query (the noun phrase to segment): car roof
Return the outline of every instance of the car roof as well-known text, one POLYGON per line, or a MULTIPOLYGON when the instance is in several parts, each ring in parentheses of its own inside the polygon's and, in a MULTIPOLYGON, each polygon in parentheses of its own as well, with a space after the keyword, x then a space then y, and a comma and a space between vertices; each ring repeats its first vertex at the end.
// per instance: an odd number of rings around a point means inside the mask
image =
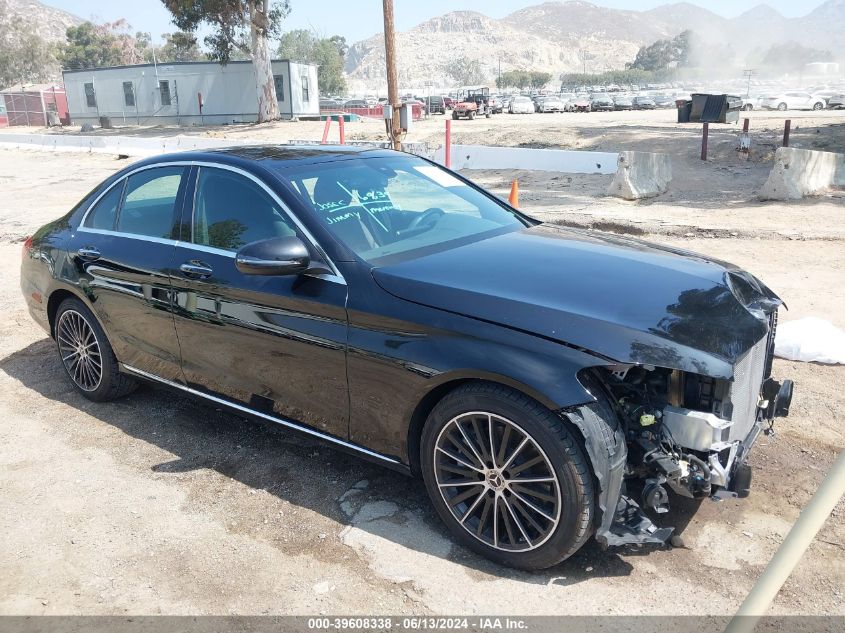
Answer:
POLYGON ((364 158, 393 156, 398 155, 407 157, 408 154, 386 149, 365 146, 302 144, 287 144, 271 145, 246 145, 225 147, 200 151, 190 151, 158 155, 141 162, 148 164, 165 163, 174 161, 191 162, 216 162, 243 167, 249 169, 257 164, 270 169, 280 169, 352 158, 364 158))

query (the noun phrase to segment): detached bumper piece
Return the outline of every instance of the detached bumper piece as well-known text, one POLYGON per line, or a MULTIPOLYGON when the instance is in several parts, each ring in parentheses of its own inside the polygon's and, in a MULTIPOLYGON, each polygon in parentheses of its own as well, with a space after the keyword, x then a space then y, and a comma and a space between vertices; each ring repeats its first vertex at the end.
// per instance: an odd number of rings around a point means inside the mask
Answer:
POLYGON ((660 547, 666 544, 673 534, 674 528, 670 527, 658 528, 644 513, 638 504, 623 494, 619 499, 613 521, 607 531, 597 533, 597 539, 603 548, 631 546, 635 547, 650 546, 660 547))

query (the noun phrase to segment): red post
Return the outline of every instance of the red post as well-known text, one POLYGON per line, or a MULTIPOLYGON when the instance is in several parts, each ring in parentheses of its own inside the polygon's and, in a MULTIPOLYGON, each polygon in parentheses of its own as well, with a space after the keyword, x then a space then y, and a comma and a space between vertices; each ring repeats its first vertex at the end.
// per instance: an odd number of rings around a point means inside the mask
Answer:
POLYGON ((749 118, 744 118, 743 121, 743 133, 747 133, 749 132, 750 120, 749 118))
POLYGON ((327 116, 325 123, 321 144, 327 144, 328 135, 330 130, 331 116, 327 116))
POLYGON ((703 126, 702 140, 701 147, 701 160, 706 161, 707 159, 708 136, 709 132, 709 123, 704 121, 703 126))
POLYGON ((783 140, 783 146, 788 148, 789 143, 791 124, 791 120, 786 118, 785 122, 783 140))
POLYGON ((445 122, 445 144, 444 148, 445 168, 451 168, 451 119, 447 118, 445 122))
POLYGON ((340 143, 342 145, 346 144, 345 143, 344 117, 343 114, 338 116, 340 143))

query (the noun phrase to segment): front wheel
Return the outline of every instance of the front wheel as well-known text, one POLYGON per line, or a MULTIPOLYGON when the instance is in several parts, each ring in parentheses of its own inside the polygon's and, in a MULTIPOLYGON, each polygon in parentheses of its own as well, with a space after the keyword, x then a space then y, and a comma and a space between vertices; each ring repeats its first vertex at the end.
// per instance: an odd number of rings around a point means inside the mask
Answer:
POLYGON ((452 119, 454 120, 458 120, 459 118, 458 113, 453 111, 452 114, 452 119))
POLYGON ((817 110, 815 111, 821 110, 824 108, 824 104, 821 102, 816 102, 813 106, 813 110, 817 110))
POLYGON ((470 120, 474 120, 476 114, 475 111, 470 111, 468 114, 468 119, 470 120))
POLYGON ((592 534, 595 497, 593 474, 580 442, 562 419, 532 399, 507 387, 486 383, 470 383, 453 391, 435 406, 424 427, 421 444, 421 466, 428 494, 438 514, 459 542, 495 562, 527 570, 543 569, 561 562, 577 551, 592 534))
POLYGON ((787 104, 785 103, 780 103, 777 107, 778 110, 781 111, 786 111, 787 109, 787 104))
POLYGON ((59 356, 68 377, 78 392, 89 400, 100 402, 116 399, 133 391, 138 384, 133 379, 119 372, 117 359, 102 328, 90 310, 77 298, 69 298, 61 303, 56 314, 54 330, 59 356))

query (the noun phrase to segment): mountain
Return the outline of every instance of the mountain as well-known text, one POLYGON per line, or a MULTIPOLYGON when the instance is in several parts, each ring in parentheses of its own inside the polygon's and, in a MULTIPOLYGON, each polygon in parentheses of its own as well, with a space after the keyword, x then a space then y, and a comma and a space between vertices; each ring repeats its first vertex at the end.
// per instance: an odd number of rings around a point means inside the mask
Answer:
POLYGON ((69 13, 53 7, 47 6, 36 0, 0 0, 0 9, 5 5, 4 15, 0 15, 0 20, 20 19, 31 25, 37 34, 47 41, 56 42, 64 42, 67 27, 83 23, 82 19, 69 13))
MULTIPOLYGON (((518 10, 498 20, 473 11, 455 11, 426 21, 396 36, 400 85, 422 87, 429 82, 442 86, 455 85, 449 71, 455 60, 463 57, 478 61, 489 82, 501 70, 519 69, 545 71, 556 76, 563 72, 599 72, 610 69, 620 69, 633 60, 639 48, 660 39, 671 38, 688 29, 694 31, 701 46, 695 58, 712 67, 742 66, 749 52, 763 50, 780 42, 794 40, 806 46, 830 50, 837 59, 845 57, 845 0, 829 0, 804 17, 788 19, 767 5, 759 5, 732 19, 720 16, 700 6, 685 2, 669 4, 646 11, 607 8, 579 0, 565 2, 547 2, 518 10)), ((351 89, 358 91, 383 88, 385 82, 383 33, 351 45, 345 67, 351 89)))

